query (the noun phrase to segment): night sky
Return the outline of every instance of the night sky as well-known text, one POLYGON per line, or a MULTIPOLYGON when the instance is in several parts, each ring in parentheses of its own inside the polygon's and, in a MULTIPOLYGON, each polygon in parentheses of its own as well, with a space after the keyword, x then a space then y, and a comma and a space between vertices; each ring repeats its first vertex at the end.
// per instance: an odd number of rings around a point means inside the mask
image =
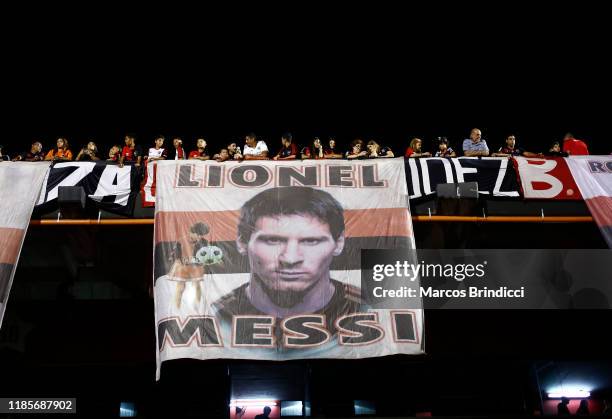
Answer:
MULTIPOLYGON (((14 57, 6 67, 2 97, 5 110, 2 119, 4 128, 0 142, 9 154, 25 150, 33 139, 40 139, 47 150, 58 136, 66 136, 75 150, 92 138, 104 149, 114 143, 122 143, 125 133, 133 133, 141 147, 150 147, 155 135, 182 136, 189 150, 197 136, 205 136, 213 150, 254 130, 275 152, 283 132, 292 132, 298 144, 305 144, 315 136, 336 136, 343 149, 353 138, 375 139, 402 155, 412 136, 422 137, 428 150, 436 136, 447 136, 457 149, 472 127, 479 127, 492 150, 498 148, 507 134, 516 134, 520 146, 533 151, 543 151, 569 131, 586 140, 593 154, 611 154, 612 144, 608 136, 610 72, 601 51, 605 30, 594 23, 577 31, 553 21, 547 27, 532 14, 507 26, 497 19, 479 21, 478 25, 459 24, 456 30, 441 31, 426 27, 393 25, 392 13, 377 31, 359 19, 350 30, 334 15, 324 14, 315 25, 281 20, 267 26, 261 22, 249 21, 254 30, 242 32, 238 21, 218 32, 216 27, 187 27, 171 35, 168 30, 122 31, 123 26, 135 23, 121 17, 118 31, 104 31, 87 21, 78 22, 79 31, 60 27, 24 47, 10 46, 6 55, 14 57)), ((566 15, 579 19, 571 10, 566 15)))
MULTIPOLYGON (((3 25, 0 143, 9 155, 27 150, 32 140, 41 140, 47 151, 58 136, 67 136, 75 152, 92 138, 105 153, 110 144, 121 144, 126 133, 135 134, 138 144, 148 148, 156 135, 181 136, 190 150, 196 137, 205 136, 213 151, 253 130, 276 152, 282 132, 291 131, 297 143, 304 145, 314 136, 335 136, 343 150, 353 138, 374 139, 402 155, 412 136, 420 136, 428 150, 436 136, 447 136, 456 149, 474 126, 480 128, 491 149, 499 148, 508 134, 517 135, 518 145, 530 151, 543 151, 569 131, 586 141, 593 154, 611 154, 610 112, 609 13, 547 5, 542 11, 497 3, 475 15, 464 2, 453 6, 437 4, 433 16, 403 9, 373 10, 370 4, 288 12, 278 6, 263 17, 233 3, 228 13, 182 10, 180 20, 165 4, 141 6, 136 10, 78 10, 76 3, 64 11, 54 2, 47 10, 30 4, 23 15, 7 13, 3 25)), ((225 418, 227 363, 168 364, 165 380, 155 384, 152 303, 147 293, 150 274, 129 263, 115 278, 132 294, 131 300, 77 301, 20 299, 17 287, 6 312, 38 326, 25 351, 0 359, 6 379, 0 395, 79 396, 83 418, 115 414, 121 400, 142 399, 152 412, 165 405, 167 417, 177 417, 176 407, 192 403, 195 409, 215 409, 225 418), (64 346, 47 345, 59 337, 69 337, 64 346), (115 325, 127 318, 133 323, 119 330, 115 325), (51 326, 66 322, 58 336, 51 326), (214 394, 204 400, 203 384, 214 394)), ((523 395, 509 395, 498 389, 522 389, 528 381, 528 369, 538 360, 582 362, 609 372, 611 351, 605 331, 612 311, 467 312, 455 313, 438 310, 427 317, 428 358, 399 366, 393 359, 347 362, 330 369, 325 361, 311 363, 314 400, 332 412, 337 388, 351 402, 362 382, 338 375, 341 370, 372 377, 367 388, 379 388, 382 405, 392 410, 409 393, 405 386, 422 387, 443 401, 425 401, 424 408, 449 407, 440 414, 456 414, 460 400, 490 403, 491 412, 515 413, 502 399, 523 402, 523 395)), ((595 225, 498 225, 474 236, 492 246, 571 246, 588 248, 603 242, 595 225)), ((100 266, 112 268, 122 253, 147 261, 152 252, 141 241, 152 240, 152 228, 87 230, 99 243, 100 266)), ((23 252, 71 239, 66 230, 30 229, 23 252)), ((23 258, 14 283, 25 288, 54 278, 45 264, 30 271, 23 258)), ((427 226, 416 224, 417 239, 431 235, 427 226)), ((529 408, 537 407, 536 390, 529 390, 529 408)), ((610 394, 610 382, 597 383, 610 394)), ((559 371, 550 368, 541 377, 559 371)), ((62 270, 59 277, 71 278, 62 270)))

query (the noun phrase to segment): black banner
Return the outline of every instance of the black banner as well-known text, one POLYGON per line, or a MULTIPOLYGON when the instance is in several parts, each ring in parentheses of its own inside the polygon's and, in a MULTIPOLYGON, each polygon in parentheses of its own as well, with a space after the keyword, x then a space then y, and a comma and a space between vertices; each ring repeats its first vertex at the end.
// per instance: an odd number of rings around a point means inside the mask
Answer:
POLYGON ((405 167, 409 199, 420 199, 436 193, 436 185, 443 183, 454 183, 477 182, 479 194, 498 197, 507 197, 516 198, 520 197, 516 171, 508 158, 487 157, 483 158, 469 157, 459 158, 411 158, 405 159, 405 167))
POLYGON ((59 187, 66 186, 79 186, 83 187, 87 200, 87 204, 97 208, 123 215, 132 215, 136 196, 139 190, 140 172, 138 167, 128 165, 121 167, 115 164, 108 164, 104 161, 97 162, 67 162, 55 163, 49 170, 46 178, 36 207, 37 211, 45 212, 54 210, 58 208, 58 197, 59 187))

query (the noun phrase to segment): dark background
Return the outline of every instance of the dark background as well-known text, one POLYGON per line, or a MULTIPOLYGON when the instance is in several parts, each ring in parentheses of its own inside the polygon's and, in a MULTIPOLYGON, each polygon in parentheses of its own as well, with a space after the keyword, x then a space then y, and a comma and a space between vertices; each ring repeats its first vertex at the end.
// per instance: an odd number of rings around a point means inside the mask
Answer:
POLYGON ((1 143, 9 154, 25 150, 33 139, 40 139, 47 151, 59 135, 67 136, 75 151, 91 138, 106 148, 115 143, 122 144, 125 133, 134 133, 140 146, 149 147, 155 135, 182 136, 190 149, 197 135, 207 138, 213 150, 254 130, 276 150, 282 133, 289 130, 302 145, 315 136, 335 136, 344 148, 354 137, 373 138, 402 154, 413 135, 423 137, 429 149, 435 136, 446 135, 457 149, 472 127, 480 127, 491 148, 499 148, 507 134, 515 133, 521 146, 534 151, 543 151, 569 131, 586 140, 594 155, 612 153, 608 131, 611 69, 605 53, 610 31, 599 11, 561 7, 542 10, 512 6, 498 9, 442 6, 434 13, 387 8, 383 10, 356 6, 352 9, 299 10, 290 12, 282 8, 252 11, 195 13, 180 11, 181 21, 171 11, 155 9, 110 11, 98 10, 73 18, 67 14, 51 19, 40 13, 8 32, 1 100, 4 106, 1 143))
MULTIPOLYGON (((388 357, 360 360, 314 360, 277 363, 271 362, 217 360, 177 360, 163 363, 161 381, 155 382, 155 333, 153 300, 150 295, 152 257, 151 246, 153 229, 151 225, 114 227, 31 226, 25 242, 0 337, 0 396, 5 397, 76 397, 80 417, 116 417, 120 401, 134 401, 140 414, 146 417, 226 417, 229 398, 276 398, 294 400, 311 399, 313 416, 352 416, 353 399, 374 401, 378 415, 406 415, 429 411, 436 415, 529 414, 540 408, 534 369, 538 368, 542 392, 573 377, 593 387, 593 398, 612 397, 612 344, 607 327, 612 320, 612 310, 428 310, 425 315, 425 355, 388 357)), ((605 244, 595 224, 482 224, 459 227, 443 226, 450 236, 469 230, 466 248, 517 248, 605 248, 605 244)), ((416 248, 427 248, 437 223, 415 223, 416 248)))
MULTIPOLYGON (((314 135, 333 135, 344 145, 357 136, 391 145, 401 154, 412 136, 422 136, 428 145, 435 136, 447 135, 456 146, 477 126, 492 148, 501 144, 505 135, 515 133, 521 146, 539 152, 569 131, 586 140, 593 154, 612 153, 609 135, 610 68, 607 52, 610 35, 605 12, 556 6, 538 10, 498 4, 494 10, 438 5, 433 13, 401 9, 373 10, 369 7, 288 11, 282 8, 250 10, 241 5, 230 11, 171 11, 149 5, 136 10, 60 9, 55 6, 8 13, 3 27, 2 128, 0 142, 9 154, 26 150, 33 139, 40 139, 47 150, 58 135, 66 136, 76 150, 90 138, 105 145, 121 143, 124 133, 134 133, 140 145, 148 145, 156 134, 183 136, 188 144, 197 136, 205 136, 214 148, 253 130, 275 147, 282 132, 291 130, 300 144, 314 135)), ((162 417, 225 415, 232 368, 246 364, 262 377, 274 369, 269 363, 174 361, 164 366, 162 382, 154 383, 155 350, 152 300, 149 295, 152 229, 146 226, 79 231, 68 228, 30 229, 8 307, 2 342, 16 342, 12 331, 33 328, 18 348, 2 346, 0 350, 0 396, 77 396, 82 417, 116 417, 119 400, 136 400, 141 412, 162 417), (7 327, 21 321, 17 329, 7 327)), ((534 412, 538 405, 532 373, 534 365, 565 365, 547 373, 570 370, 566 365, 595 365, 605 378, 596 384, 610 395, 610 311, 433 312, 426 315, 427 357, 397 357, 358 361, 315 361, 297 364, 310 378, 314 414, 344 415, 352 399, 376 399, 380 414, 405 414, 431 409, 437 414, 457 414, 534 412)), ((594 224, 524 225, 479 226, 472 236, 472 247, 600 247, 605 246, 594 224)), ((428 226, 416 226, 417 245, 426 246, 431 233, 428 226)))

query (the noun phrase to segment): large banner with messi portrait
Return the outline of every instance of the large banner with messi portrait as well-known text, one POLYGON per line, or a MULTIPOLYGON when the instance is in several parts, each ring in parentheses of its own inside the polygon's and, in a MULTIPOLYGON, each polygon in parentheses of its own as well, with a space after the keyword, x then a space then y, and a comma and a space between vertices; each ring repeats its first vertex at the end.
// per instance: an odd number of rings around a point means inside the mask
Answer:
POLYGON ((413 307, 373 308, 361 300, 361 252, 365 249, 414 249, 412 224, 407 202, 407 191, 403 158, 372 161, 297 161, 291 162, 251 161, 218 163, 209 161, 161 161, 157 163, 154 266, 154 288, 157 342, 158 378, 162 361, 180 358, 212 359, 217 358, 280 360, 311 358, 359 358, 398 354, 419 354, 423 352, 423 312, 413 307))

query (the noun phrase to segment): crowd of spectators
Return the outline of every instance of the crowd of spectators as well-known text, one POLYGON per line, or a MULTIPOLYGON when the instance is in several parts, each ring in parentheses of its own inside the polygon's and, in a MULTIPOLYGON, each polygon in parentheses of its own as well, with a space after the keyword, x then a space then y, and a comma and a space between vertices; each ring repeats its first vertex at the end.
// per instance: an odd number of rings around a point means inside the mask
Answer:
MULTIPOLYGON (((360 138, 354 139, 343 153, 334 137, 330 137, 326 142, 315 136, 310 143, 301 147, 297 145, 290 133, 282 134, 277 153, 272 155, 265 141, 251 133, 246 135, 241 149, 238 141, 229 143, 215 153, 210 153, 207 141, 203 138, 196 138, 190 152, 186 149, 181 138, 175 137, 166 145, 166 139, 163 135, 155 138, 151 147, 145 152, 132 135, 125 136, 123 145, 113 144, 106 155, 99 152, 97 144, 91 140, 74 155, 67 139, 61 137, 56 140, 56 145, 45 153, 41 141, 33 141, 29 150, 10 156, 0 147, 0 161, 94 161, 103 160, 116 163, 121 166, 125 164, 142 165, 147 161, 166 160, 184 160, 188 159, 224 161, 233 160, 257 160, 334 159, 350 159, 391 158, 397 155, 390 147, 372 139, 367 141, 360 138)), ((585 142, 568 133, 562 141, 552 143, 547 151, 531 152, 518 145, 516 135, 508 135, 497 150, 491 150, 480 129, 474 128, 470 133, 469 137, 462 141, 460 150, 463 156, 470 157, 488 156, 497 157, 508 157, 519 156, 532 157, 588 155, 589 151, 585 142)), ((459 154, 451 145, 447 137, 438 137, 432 144, 426 145, 421 138, 414 137, 410 141, 403 155, 408 158, 427 157, 455 157, 459 154)))

